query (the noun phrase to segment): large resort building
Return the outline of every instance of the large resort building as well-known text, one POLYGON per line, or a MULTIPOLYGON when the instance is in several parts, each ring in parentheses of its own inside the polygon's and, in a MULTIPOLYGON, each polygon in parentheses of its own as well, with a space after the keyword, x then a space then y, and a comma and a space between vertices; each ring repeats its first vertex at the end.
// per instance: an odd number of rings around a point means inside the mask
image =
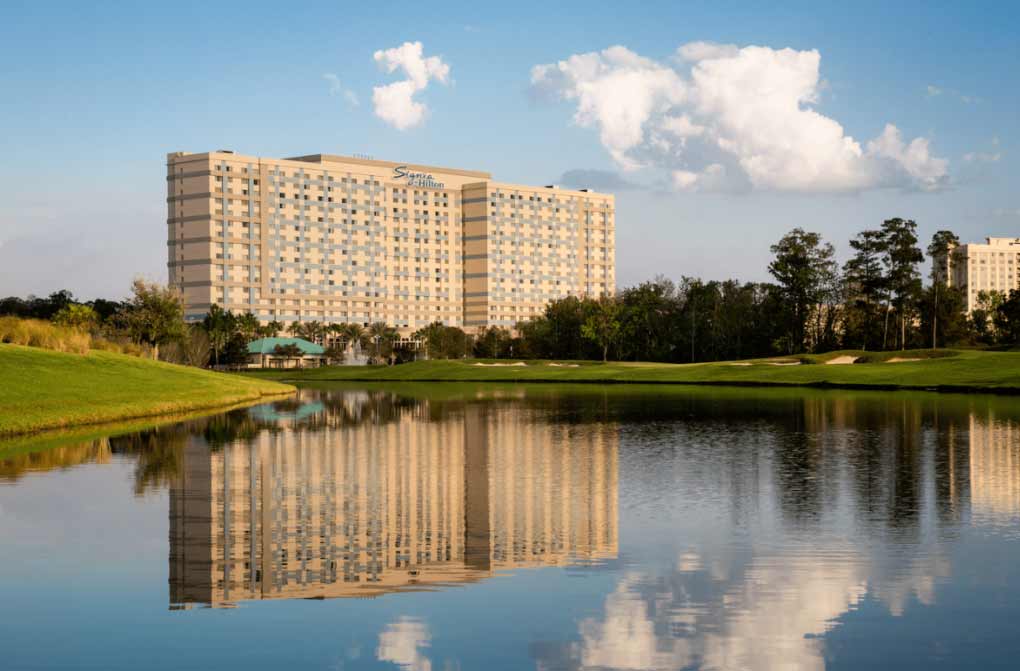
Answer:
POLYGON ((934 261, 941 276, 948 279, 948 284, 958 287, 966 294, 966 309, 968 313, 979 307, 979 297, 982 292, 998 292, 1007 296, 1013 290, 1020 289, 1020 238, 988 237, 985 244, 969 243, 955 247, 949 259, 941 258, 934 261))
POLYGON ((388 323, 406 335, 435 321, 473 331, 490 326, 509 327, 540 312, 549 301, 570 295, 595 297, 615 291, 614 196, 586 191, 493 182, 489 173, 320 154, 286 159, 267 159, 221 151, 196 154, 178 152, 167 155, 169 282, 183 293, 188 320, 199 320, 213 304, 237 312, 253 312, 261 322, 388 323))

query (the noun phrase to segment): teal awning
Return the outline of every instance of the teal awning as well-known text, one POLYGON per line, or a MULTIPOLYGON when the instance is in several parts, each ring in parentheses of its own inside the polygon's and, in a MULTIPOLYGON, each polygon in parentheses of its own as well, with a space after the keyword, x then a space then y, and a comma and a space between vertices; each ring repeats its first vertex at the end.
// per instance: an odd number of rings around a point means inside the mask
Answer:
POLYGON ((277 346, 295 345, 299 347, 304 355, 323 355, 325 352, 324 348, 314 343, 300 338, 272 337, 255 340, 248 344, 248 352, 251 354, 273 354, 277 346))

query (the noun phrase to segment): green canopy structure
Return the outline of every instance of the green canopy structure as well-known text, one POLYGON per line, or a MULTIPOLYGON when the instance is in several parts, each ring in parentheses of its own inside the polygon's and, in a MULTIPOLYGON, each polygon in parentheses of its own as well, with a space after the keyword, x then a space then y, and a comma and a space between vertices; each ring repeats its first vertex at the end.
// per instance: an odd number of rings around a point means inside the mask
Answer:
POLYGON ((321 346, 306 340, 300 338, 274 337, 270 337, 252 341, 248 346, 248 352, 253 355, 262 354, 273 354, 276 347, 280 346, 295 345, 301 350, 303 355, 325 355, 325 349, 321 346))

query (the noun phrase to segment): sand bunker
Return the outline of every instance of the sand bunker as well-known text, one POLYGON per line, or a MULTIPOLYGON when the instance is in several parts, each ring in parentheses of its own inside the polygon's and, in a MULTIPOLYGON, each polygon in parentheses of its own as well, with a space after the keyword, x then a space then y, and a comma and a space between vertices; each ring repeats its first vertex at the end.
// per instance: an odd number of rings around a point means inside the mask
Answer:
POLYGON ((522 366, 526 366, 527 364, 523 362, 507 363, 487 363, 477 362, 471 365, 485 367, 499 367, 522 366))
POLYGON ((792 366, 801 365, 801 362, 797 361, 792 362, 769 362, 768 361, 769 365, 778 366, 792 366))
POLYGON ((546 363, 547 366, 560 367, 576 368, 580 366, 577 364, 565 364, 553 362, 546 363))
POLYGON ((732 362, 734 363, 730 363, 727 365, 734 366, 750 366, 753 364, 749 362, 732 362))
POLYGON ((857 362, 858 358, 854 356, 848 355, 843 355, 841 356, 835 357, 825 361, 825 364, 830 365, 838 365, 853 364, 857 362))
POLYGON ((921 358, 899 357, 892 357, 885 362, 887 363, 910 362, 921 361, 921 358))

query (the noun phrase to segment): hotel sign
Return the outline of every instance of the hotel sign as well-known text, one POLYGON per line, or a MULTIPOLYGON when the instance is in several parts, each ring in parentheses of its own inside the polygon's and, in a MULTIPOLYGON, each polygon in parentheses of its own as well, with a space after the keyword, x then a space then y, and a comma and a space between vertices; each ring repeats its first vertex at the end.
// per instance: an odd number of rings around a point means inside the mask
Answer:
POLYGON ((445 189, 445 184, 441 182, 436 181, 432 174, 429 173, 409 171, 407 165, 394 167, 393 179, 398 180, 405 179, 408 186, 437 189, 445 189))

